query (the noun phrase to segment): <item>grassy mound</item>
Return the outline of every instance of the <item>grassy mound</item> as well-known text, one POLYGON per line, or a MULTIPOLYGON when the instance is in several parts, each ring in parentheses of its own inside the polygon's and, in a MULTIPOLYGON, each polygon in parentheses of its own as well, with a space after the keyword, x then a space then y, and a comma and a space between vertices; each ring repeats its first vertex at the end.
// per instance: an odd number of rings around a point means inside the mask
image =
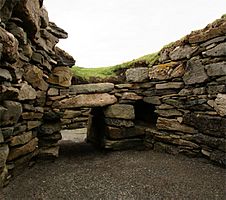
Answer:
POLYGON ((119 70, 129 68, 133 66, 137 63, 142 62, 149 66, 152 66, 156 61, 159 57, 158 53, 152 53, 154 54, 149 54, 141 57, 137 59, 117 65, 113 66, 106 67, 90 68, 84 68, 76 66, 73 66, 72 69, 74 76, 79 77, 80 77, 85 80, 88 80, 93 77, 105 79, 106 78, 113 77, 117 76, 116 72, 119 70))

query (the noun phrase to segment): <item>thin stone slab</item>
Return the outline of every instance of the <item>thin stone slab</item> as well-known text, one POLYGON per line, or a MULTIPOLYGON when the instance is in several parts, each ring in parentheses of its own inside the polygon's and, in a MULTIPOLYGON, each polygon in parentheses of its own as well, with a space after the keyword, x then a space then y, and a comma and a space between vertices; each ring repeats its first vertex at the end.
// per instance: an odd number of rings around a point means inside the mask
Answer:
POLYGON ((108 93, 105 93, 101 94, 83 94, 73 97, 65 99, 60 101, 56 107, 65 108, 72 108, 89 107, 101 107, 113 104, 117 102, 117 98, 113 95, 107 94, 108 93))
POLYGON ((95 84, 88 84, 76 85, 72 85, 69 89, 69 94, 82 94, 99 93, 104 93, 111 92, 114 88, 114 84, 112 83, 97 83, 95 84))
POLYGON ((159 117, 157 121, 157 128, 160 130, 177 131, 186 133, 190 133, 193 134, 198 132, 192 127, 190 127, 186 125, 180 123, 175 119, 171 119, 163 118, 159 117))

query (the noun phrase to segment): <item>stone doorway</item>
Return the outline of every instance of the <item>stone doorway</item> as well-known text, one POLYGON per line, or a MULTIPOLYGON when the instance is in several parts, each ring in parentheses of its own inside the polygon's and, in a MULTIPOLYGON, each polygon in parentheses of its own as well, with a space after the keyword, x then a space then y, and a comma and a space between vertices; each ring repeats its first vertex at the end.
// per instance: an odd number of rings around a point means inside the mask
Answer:
POLYGON ((103 108, 101 107, 95 107, 97 108, 92 108, 89 116, 87 132, 87 142, 92 144, 96 147, 101 148, 105 133, 104 127, 104 115, 103 108))

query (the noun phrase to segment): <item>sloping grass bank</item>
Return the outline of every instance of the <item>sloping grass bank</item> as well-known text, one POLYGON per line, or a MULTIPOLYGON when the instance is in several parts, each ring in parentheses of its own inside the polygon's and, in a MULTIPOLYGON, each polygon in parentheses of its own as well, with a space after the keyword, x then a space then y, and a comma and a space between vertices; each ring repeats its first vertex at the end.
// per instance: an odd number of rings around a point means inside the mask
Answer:
POLYGON ((85 80, 88 80, 93 77, 101 78, 105 79, 104 78, 114 77, 117 76, 116 72, 121 69, 133 67, 132 66, 135 64, 139 62, 145 62, 148 66, 152 66, 156 61, 159 57, 158 53, 153 53, 141 57, 137 59, 117 65, 113 66, 106 67, 90 68, 84 68, 76 66, 73 66, 72 69, 74 76, 79 77, 80 77, 85 80))

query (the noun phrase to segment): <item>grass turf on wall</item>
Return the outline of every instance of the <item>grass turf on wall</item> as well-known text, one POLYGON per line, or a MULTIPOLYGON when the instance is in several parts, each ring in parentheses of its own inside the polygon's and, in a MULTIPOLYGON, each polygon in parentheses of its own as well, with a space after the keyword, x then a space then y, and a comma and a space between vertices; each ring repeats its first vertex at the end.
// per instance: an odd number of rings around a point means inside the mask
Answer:
POLYGON ((86 80, 87 80, 92 77, 105 78, 113 77, 116 76, 116 71, 125 68, 130 68, 134 64, 137 62, 145 62, 148 66, 152 66, 156 61, 159 57, 158 52, 156 53, 154 53, 146 55, 134 60, 117 65, 113 66, 106 67, 90 68, 84 68, 76 66, 73 66, 72 69, 74 76, 81 77, 86 80))

